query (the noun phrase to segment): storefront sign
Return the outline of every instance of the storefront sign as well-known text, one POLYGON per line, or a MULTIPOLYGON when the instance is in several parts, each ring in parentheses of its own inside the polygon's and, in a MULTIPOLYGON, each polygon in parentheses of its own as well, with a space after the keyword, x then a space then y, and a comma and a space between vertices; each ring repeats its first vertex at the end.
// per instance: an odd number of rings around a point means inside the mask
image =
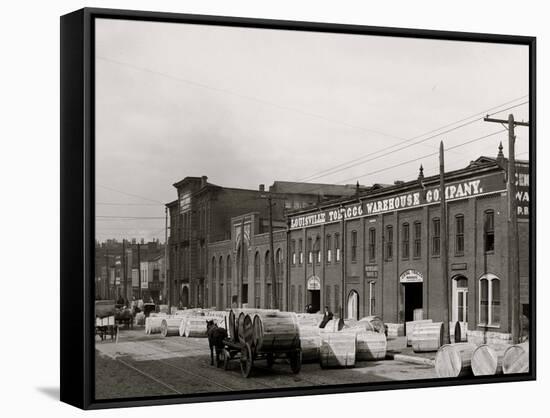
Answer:
MULTIPOLYGON (((295 229, 309 227, 346 220, 417 207, 438 203, 440 199, 440 190, 438 186, 430 186, 423 189, 419 183, 418 188, 408 193, 404 193, 381 199, 366 199, 360 203, 356 203, 343 207, 338 207, 305 215, 291 217, 291 229, 295 229)), ((504 192, 506 188, 503 173, 495 173, 486 176, 463 181, 450 183, 446 186, 445 191, 447 201, 466 199, 491 193, 504 192)), ((522 174, 518 181, 518 195, 523 199, 527 199, 527 204, 523 206, 522 211, 528 210, 528 186, 523 188, 520 195, 520 185, 528 183, 528 177, 522 174)))
POLYGON ((403 283, 419 283, 423 282, 423 277, 421 273, 415 270, 410 269, 401 274, 400 278, 400 282, 403 283))
POLYGON ((307 290, 319 290, 321 289, 320 280, 318 276, 313 276, 309 278, 307 282, 307 290))

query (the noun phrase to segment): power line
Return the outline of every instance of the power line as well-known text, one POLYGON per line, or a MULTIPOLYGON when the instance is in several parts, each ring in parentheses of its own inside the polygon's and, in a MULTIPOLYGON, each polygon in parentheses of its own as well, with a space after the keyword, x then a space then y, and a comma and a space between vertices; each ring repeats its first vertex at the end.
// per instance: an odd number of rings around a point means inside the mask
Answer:
MULTIPOLYGON (((369 175, 375 174, 395 168, 429 157, 436 155, 440 152, 438 151, 428 154, 403 162, 390 166, 356 176, 336 182, 335 184, 344 183, 344 184, 349 181, 356 180, 369 175)), ((460 143, 451 147, 446 148, 446 150, 451 150, 456 149, 465 145, 485 139, 501 133, 506 131, 504 130, 497 131, 490 134, 485 135, 460 143)), ((312 193, 322 188, 322 186, 310 189, 303 192, 305 194, 312 193)))
POLYGON ((94 203, 97 205, 108 206, 144 206, 159 207, 160 205, 161 204, 147 203, 125 203, 119 202, 121 203, 109 202, 98 202, 94 203))
MULTIPOLYGON (((485 116, 488 111, 495 109, 521 99, 526 96, 524 96, 491 108, 455 122, 413 137, 404 141, 361 156, 343 163, 336 165, 331 168, 325 169, 306 177, 297 180, 297 181, 312 180, 336 173, 379 158, 389 154, 387 153, 365 161, 361 161, 365 158, 396 147, 402 144, 411 142, 416 139, 421 138, 432 133, 440 131, 449 127, 469 120, 476 116, 476 119, 475 119, 455 127, 426 138, 403 147, 396 150, 392 150, 391 153, 400 151, 407 148, 427 141, 436 137, 453 131, 482 120, 483 118, 479 118, 479 114, 485 116)), ((502 111, 508 110, 525 104, 530 102, 526 101, 503 110, 502 111)))
POLYGON ((126 216, 96 215, 96 218, 100 218, 100 220, 111 220, 109 219, 118 220, 133 220, 152 219, 150 220, 159 219, 166 219, 163 217, 141 216, 126 216))
POLYGON ((260 98, 243 94, 230 90, 212 86, 187 79, 162 72, 154 70, 106 57, 99 56, 95 58, 114 64, 127 67, 139 71, 145 72, 164 77, 197 87, 231 95, 244 99, 252 101, 280 109, 297 113, 313 118, 320 119, 330 123, 341 125, 351 129, 363 131, 398 140, 402 140, 403 138, 376 130, 329 118, 325 116, 305 111, 301 109, 283 105, 260 98))
POLYGON ((165 203, 157 200, 146 197, 136 194, 126 192, 102 185, 96 184, 96 186, 101 188, 115 192, 129 196, 134 197, 145 200, 157 203, 164 206, 165 203))
MULTIPOLYGON (((428 154, 397 164, 367 173, 361 175, 356 178, 361 178, 370 175, 385 171, 394 168, 426 158, 432 156, 436 155, 440 152, 436 151, 436 152, 428 154)), ((446 148, 446 150, 452 150, 474 142, 476 142, 507 131, 504 128, 503 130, 497 131, 490 134, 475 138, 451 147, 446 148)), ((357 177, 352 178, 339 181, 344 182, 352 180, 357 177)))

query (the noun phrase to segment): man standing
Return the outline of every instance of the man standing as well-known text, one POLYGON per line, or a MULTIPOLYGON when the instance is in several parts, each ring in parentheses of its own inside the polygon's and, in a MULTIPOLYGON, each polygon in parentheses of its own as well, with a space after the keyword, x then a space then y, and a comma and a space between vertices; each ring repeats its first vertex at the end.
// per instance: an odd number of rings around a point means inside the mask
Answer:
POLYGON ((324 315, 322 321, 319 326, 319 328, 325 328, 326 324, 331 320, 332 320, 334 316, 332 312, 331 313, 328 306, 325 306, 325 310, 324 315))

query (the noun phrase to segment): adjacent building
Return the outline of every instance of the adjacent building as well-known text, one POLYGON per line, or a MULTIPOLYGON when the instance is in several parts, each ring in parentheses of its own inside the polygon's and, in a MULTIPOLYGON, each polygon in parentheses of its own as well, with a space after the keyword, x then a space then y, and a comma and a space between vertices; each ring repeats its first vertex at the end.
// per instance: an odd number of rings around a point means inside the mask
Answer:
MULTIPOLYGON (((355 196, 321 204, 316 207, 294 212, 289 215, 289 258, 288 307, 300 311, 307 304, 313 304, 317 310, 326 305, 334 312, 349 318, 378 315, 387 323, 401 324, 419 318, 431 318, 435 321, 442 321, 445 296, 442 284, 447 280, 452 322, 463 322, 472 337, 510 333, 511 312, 509 300, 511 281, 508 275, 508 202, 505 167, 507 163, 500 150, 498 158, 481 157, 463 169, 445 173, 448 226, 448 271, 442 271, 441 262, 442 251, 441 238, 442 233, 439 176, 425 178, 421 169, 417 179, 377 189, 355 196)), ((524 312, 528 312, 529 294, 529 220, 528 213, 529 167, 527 162, 517 162, 517 186, 521 299, 524 312)))

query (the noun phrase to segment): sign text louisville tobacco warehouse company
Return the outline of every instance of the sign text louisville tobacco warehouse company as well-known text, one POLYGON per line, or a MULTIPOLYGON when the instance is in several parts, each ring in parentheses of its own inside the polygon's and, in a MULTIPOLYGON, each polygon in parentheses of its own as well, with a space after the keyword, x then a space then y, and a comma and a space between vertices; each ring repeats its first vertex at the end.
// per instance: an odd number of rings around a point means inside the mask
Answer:
MULTIPOLYGON (((309 227, 338 221, 375 215, 388 212, 413 208, 436 203, 440 201, 440 191, 438 186, 432 186, 393 196, 376 199, 367 198, 360 202, 341 207, 329 209, 310 214, 291 217, 291 229, 309 227)), ((503 174, 498 173, 475 179, 459 182, 449 183, 445 188, 445 194, 447 201, 459 200, 487 194, 507 191, 503 174)))

